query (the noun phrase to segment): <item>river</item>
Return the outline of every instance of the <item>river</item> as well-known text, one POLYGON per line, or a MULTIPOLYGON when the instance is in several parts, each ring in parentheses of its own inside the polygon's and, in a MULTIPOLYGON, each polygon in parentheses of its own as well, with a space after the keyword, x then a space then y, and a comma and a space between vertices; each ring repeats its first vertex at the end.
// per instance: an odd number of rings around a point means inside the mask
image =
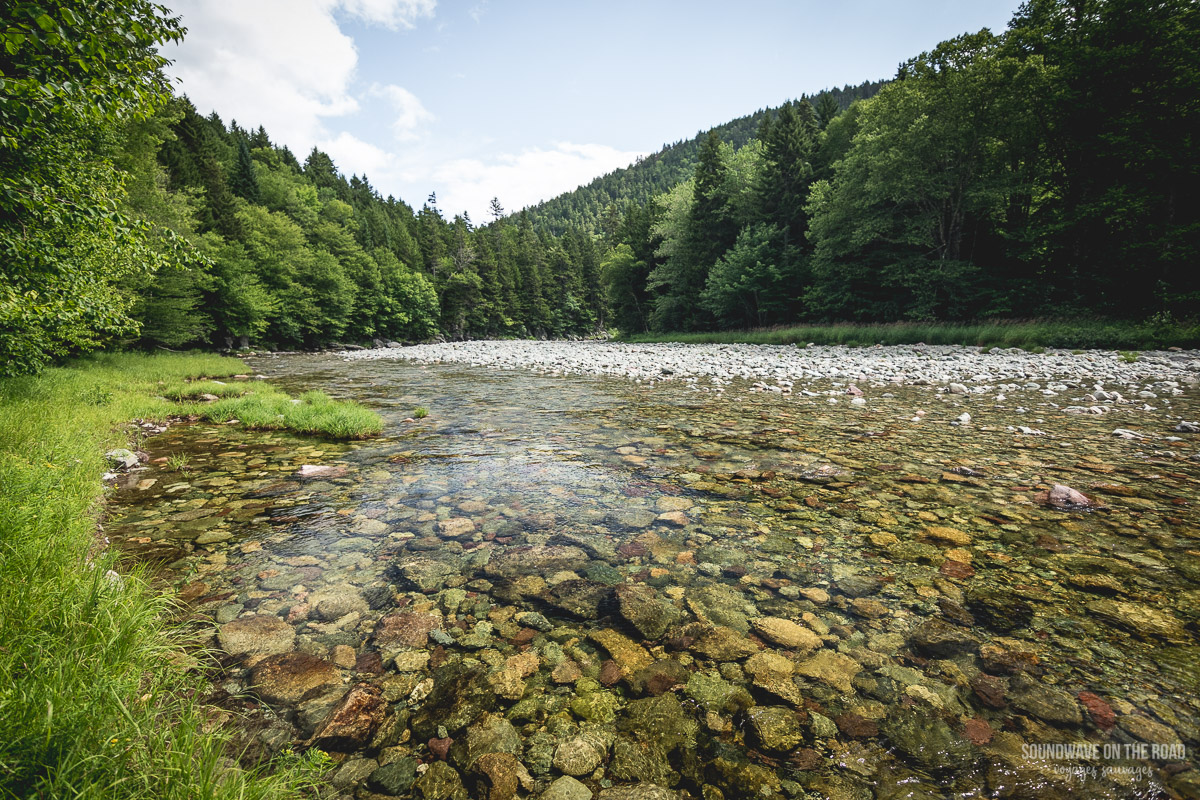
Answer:
POLYGON ((177 425, 146 442, 151 468, 128 477, 111 502, 107 532, 115 543, 178 589, 188 616, 209 626, 218 671, 213 700, 244 713, 249 758, 311 743, 336 755, 332 785, 344 795, 426 797, 647 798, 1196 797, 1200 792, 1193 748, 1200 744, 1200 611, 1199 436, 1169 436, 1177 418, 1197 419, 1200 407, 1194 388, 1160 409, 1117 408, 1105 415, 1066 414, 1033 393, 1003 399, 958 397, 929 386, 867 387, 867 406, 824 395, 700 391, 688 384, 391 361, 346 361, 325 355, 251 358, 250 366, 290 391, 318 389, 374 407, 386 418, 383 437, 349 444, 213 425, 177 425), (1044 493, 1058 483, 1086 494, 1090 508, 1055 508, 1044 493), (1144 431, 1145 439, 1114 437, 1117 427, 1144 431))

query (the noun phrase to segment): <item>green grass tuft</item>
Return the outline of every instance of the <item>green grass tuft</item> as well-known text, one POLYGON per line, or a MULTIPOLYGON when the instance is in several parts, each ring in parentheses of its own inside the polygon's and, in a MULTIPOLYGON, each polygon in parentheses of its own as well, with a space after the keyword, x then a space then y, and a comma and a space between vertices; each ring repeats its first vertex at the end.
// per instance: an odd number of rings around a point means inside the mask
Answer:
POLYGON ((188 634, 167 624, 171 600, 157 595, 142 572, 115 573, 116 557, 98 543, 97 524, 104 492, 105 451, 128 444, 122 426, 133 418, 165 418, 179 409, 157 395, 162 385, 204 376, 228 376, 245 369, 239 361, 211 356, 100 355, 38 376, 0 380, 0 798, 65 797, 104 800, 127 798, 246 800, 291 797, 318 779, 324 766, 318 756, 284 759, 262 771, 241 770, 230 758, 227 735, 211 726, 209 713, 197 701, 204 677, 185 670, 178 656, 189 644, 188 634))
POLYGON ((426 407, 420 406, 415 409, 412 416, 416 419, 422 419, 428 417, 429 411, 426 407))
POLYGON ((249 429, 285 429, 307 434, 321 434, 341 439, 357 439, 378 435, 382 430, 382 421, 378 414, 353 402, 334 400, 322 392, 310 390, 295 400, 283 392, 270 386, 255 386, 253 391, 237 397, 228 397, 214 402, 193 406, 190 411, 211 422, 223 423, 235 419, 249 429))

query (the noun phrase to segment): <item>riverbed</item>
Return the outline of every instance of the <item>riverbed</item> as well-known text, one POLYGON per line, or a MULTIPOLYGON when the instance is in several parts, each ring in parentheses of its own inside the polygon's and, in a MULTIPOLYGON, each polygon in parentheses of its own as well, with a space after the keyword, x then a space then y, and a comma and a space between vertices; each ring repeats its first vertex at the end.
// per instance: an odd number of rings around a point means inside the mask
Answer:
POLYGON ((150 468, 127 476, 111 504, 110 538, 177 588, 189 615, 207 626, 221 670, 214 697, 244 714, 253 755, 313 744, 335 755, 331 792, 348 796, 601 798, 1200 797, 1193 747, 1200 745, 1200 489, 1200 436, 1184 424, 1200 418, 1198 353, 1153 354, 1136 363, 1115 354, 983 354, 975 349, 781 348, 734 349, 714 370, 712 352, 643 345, 637 364, 597 349, 540 351, 522 343, 386 354, 256 357, 248 366, 289 390, 319 389, 372 406, 386 418, 382 438, 346 444, 214 425, 179 425, 148 441, 150 468), (1055 485, 1077 490, 1087 501, 1056 505, 1055 485))

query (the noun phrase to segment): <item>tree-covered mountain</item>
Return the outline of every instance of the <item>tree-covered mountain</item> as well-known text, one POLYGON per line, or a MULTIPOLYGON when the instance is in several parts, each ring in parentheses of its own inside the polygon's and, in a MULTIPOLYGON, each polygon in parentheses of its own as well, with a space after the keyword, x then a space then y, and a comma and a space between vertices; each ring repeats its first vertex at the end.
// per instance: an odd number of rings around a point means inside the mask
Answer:
POLYGON ((183 35, 177 23, 143 0, 121 0, 100 19, 20 1, 4 8, 0 69, 0 370, 13 375, 116 340, 147 346, 317 347, 334 342, 509 336, 576 337, 611 330, 703 330, 830 320, 956 320, 1087 314, 1129 319, 1194 318, 1200 311, 1200 8, 1193 0, 1028 0, 999 36, 986 30, 953 38, 903 63, 893 80, 799 99, 734 121, 532 209, 511 216, 494 200, 488 225, 442 215, 432 194, 420 207, 378 193, 365 176, 343 176, 328 155, 315 148, 302 161, 265 132, 199 115, 185 98, 171 98, 154 48, 183 35))
MULTIPOLYGON (((571 231, 592 235, 611 235, 619 224, 621 215, 628 204, 642 205, 691 177, 699 156, 701 144, 709 132, 701 131, 692 138, 665 145, 660 150, 630 165, 597 178, 586 185, 525 209, 534 226, 558 236, 571 231)), ((873 97, 886 82, 876 81, 824 91, 812 97, 801 96, 800 100, 810 100, 818 114, 831 118, 854 102, 873 97)), ((756 136, 765 117, 778 115, 779 107, 760 110, 710 129, 722 141, 740 149, 756 136)))

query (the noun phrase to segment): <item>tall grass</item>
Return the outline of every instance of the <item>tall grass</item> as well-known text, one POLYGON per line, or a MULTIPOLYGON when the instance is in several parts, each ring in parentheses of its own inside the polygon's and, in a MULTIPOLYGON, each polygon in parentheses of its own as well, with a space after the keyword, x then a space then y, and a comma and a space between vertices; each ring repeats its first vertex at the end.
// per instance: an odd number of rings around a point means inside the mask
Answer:
POLYGON ((973 323, 911 323, 811 325, 743 331, 688 333, 640 334, 626 337, 625 341, 637 343, 664 342, 702 343, 807 344, 861 346, 910 344, 991 346, 1030 349, 1038 348, 1147 350, 1171 347, 1192 348, 1200 347, 1200 323, 1127 322, 1092 320, 1035 320, 1031 321, 997 321, 973 323))
POLYGON ((314 777, 312 770, 291 764, 269 774, 241 769, 228 759, 226 735, 212 730, 198 697, 203 678, 174 665, 182 661, 171 657, 187 645, 185 633, 168 625, 169 600, 156 595, 141 573, 115 574, 115 556, 103 547, 96 527, 104 492, 100 477, 106 468, 104 451, 128 444, 120 425, 133 418, 164 418, 179 409, 155 395, 163 384, 201 376, 220 377, 242 371, 241 362, 210 356, 156 356, 106 355, 37 376, 0 380, 0 798, 289 798, 314 777))
POLYGON ((377 435, 382 431, 382 421, 378 414, 356 404, 344 401, 337 401, 318 391, 306 392, 297 400, 270 386, 255 386, 252 392, 193 407, 192 412, 206 419, 218 423, 236 419, 246 427, 257 429, 286 429, 309 434, 322 434, 342 439, 359 438, 377 435))

